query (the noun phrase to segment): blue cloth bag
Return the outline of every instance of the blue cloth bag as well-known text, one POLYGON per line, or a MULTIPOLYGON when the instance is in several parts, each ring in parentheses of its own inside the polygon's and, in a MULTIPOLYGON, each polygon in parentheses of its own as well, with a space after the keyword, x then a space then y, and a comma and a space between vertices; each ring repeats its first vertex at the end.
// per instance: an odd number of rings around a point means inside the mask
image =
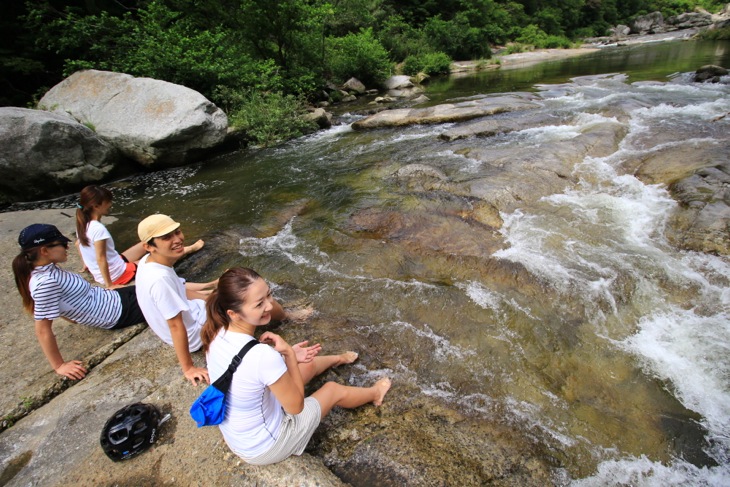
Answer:
POLYGON ((237 369, 246 353, 254 346, 260 343, 256 340, 251 340, 245 345, 237 355, 233 357, 232 362, 222 376, 204 390, 191 406, 190 411, 190 415, 196 422, 198 427, 216 425, 220 424, 225 419, 225 412, 226 394, 230 386, 232 380, 233 374, 237 369))

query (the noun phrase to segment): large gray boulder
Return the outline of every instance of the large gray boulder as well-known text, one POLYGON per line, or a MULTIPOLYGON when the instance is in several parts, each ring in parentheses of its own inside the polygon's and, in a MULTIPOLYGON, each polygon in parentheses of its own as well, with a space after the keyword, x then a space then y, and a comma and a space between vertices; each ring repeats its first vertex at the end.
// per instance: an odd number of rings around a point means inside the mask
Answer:
POLYGON ((3 176, 0 180, 0 205, 18 201, 28 201, 57 196, 75 191, 86 184, 103 180, 113 175, 120 161, 117 151, 89 128, 64 115, 15 107, 1 107, 0 112, 0 170, 3 176))
POLYGON ((638 34, 642 35, 666 32, 665 24, 663 16, 660 12, 654 12, 649 14, 637 17, 632 21, 630 26, 632 34, 638 34))
POLYGON ((707 12, 700 11, 698 12, 688 12, 680 14, 676 16, 669 17, 666 22, 668 24, 677 29, 699 28, 709 26, 713 23, 712 15, 707 12))
POLYGON ((228 122, 225 113, 199 93, 183 86, 148 78, 136 78, 126 74, 92 70, 77 72, 54 87, 40 100, 39 108, 53 112, 64 113, 89 126, 100 136, 119 149, 123 154, 145 166, 159 168, 183 165, 199 159, 210 149, 220 144, 226 136, 228 122))

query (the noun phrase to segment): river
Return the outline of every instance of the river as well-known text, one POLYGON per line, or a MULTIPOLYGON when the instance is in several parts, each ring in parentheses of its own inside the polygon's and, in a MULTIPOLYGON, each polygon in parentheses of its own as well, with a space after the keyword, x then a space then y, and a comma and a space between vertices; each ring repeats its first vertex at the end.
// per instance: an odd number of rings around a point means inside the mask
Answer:
POLYGON ((118 247, 133 242, 136 222, 148 213, 164 212, 181 221, 189 240, 224 234, 236 236, 239 255, 214 262, 208 277, 213 278, 233 263, 259 269, 283 300, 308 297, 316 308, 354 323, 343 335, 384 337, 390 348, 381 350, 390 375, 467 414, 508 424, 534 440, 557 467, 557 477, 576 485, 730 485, 730 258, 675 249, 664 234, 669 216, 677 204, 663 185, 646 185, 623 170, 627 159, 686 138, 710 143, 727 135, 727 122, 719 128, 710 121, 730 111, 730 85, 690 85, 683 74, 706 64, 730 65, 730 42, 676 42, 617 48, 566 60, 432 81, 427 92, 433 103, 488 93, 527 91, 538 94, 550 113, 574 120, 495 136, 448 142, 438 137, 455 124, 431 125, 357 132, 348 125, 363 115, 343 114, 341 125, 270 149, 244 150, 195 165, 139 176, 110 185, 115 194, 113 231, 118 247), (489 176, 489 166, 465 154, 476 149, 511 154, 539 153, 544 145, 572 140, 581 129, 609 119, 625 124, 626 134, 615 152, 604 157, 587 157, 574 166, 566 191, 546 195, 499 214, 502 225, 490 230, 458 216, 473 210, 474 200, 407 186, 392 176, 400 167, 416 163, 432 166, 460 184, 489 176), (489 265, 522 268, 528 277, 508 282, 483 271, 489 265), (379 232, 360 222, 373 212, 398 227, 379 232), (603 110, 616 104, 627 107, 623 118, 603 110), (493 243, 481 240, 489 232, 493 243))

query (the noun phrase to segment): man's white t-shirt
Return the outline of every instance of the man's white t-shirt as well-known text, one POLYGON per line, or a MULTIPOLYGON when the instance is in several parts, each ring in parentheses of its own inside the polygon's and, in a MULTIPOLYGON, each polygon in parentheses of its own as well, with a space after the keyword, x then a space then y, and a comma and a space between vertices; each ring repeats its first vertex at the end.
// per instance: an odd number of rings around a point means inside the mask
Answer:
POLYGON ((103 285, 106 283, 100 270, 96 255, 95 242, 102 240, 106 240, 106 254, 110 276, 113 282, 120 278, 126 269, 126 263, 120 255, 115 249, 114 241, 106 227, 100 222, 96 220, 91 220, 87 227, 87 236, 89 240, 89 245, 79 245, 80 250, 84 263, 91 273, 96 281, 103 285))
MULTIPOLYGON (((225 418, 219 427, 226 442, 233 451, 245 458, 254 458, 268 451, 274 444, 279 434, 284 412, 281 405, 268 387, 276 382, 288 370, 280 353, 268 345, 255 345, 245 356, 234 374, 230 388, 226 396, 226 407, 225 418)), ((233 357, 254 337, 241 333, 221 329, 210 345, 206 355, 208 371, 212 382, 218 379, 229 366, 233 357)))
POLYGON ((139 262, 136 277, 136 292, 138 303, 150 328, 166 343, 173 345, 170 329, 167 321, 182 313, 182 319, 187 331, 189 351, 193 352, 199 350, 202 346, 200 332, 206 320, 205 301, 199 299, 187 300, 184 284, 185 280, 177 276, 173 268, 152 262, 146 262, 150 254, 146 254, 139 262))

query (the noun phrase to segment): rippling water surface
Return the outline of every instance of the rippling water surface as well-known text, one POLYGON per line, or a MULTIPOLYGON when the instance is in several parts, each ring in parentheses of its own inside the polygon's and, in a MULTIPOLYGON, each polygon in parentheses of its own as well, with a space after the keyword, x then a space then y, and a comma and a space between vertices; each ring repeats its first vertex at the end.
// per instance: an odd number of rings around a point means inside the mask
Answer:
MULTIPOLYGON (((540 444, 555 460, 557 470, 579 485, 730 485, 730 259, 675 249, 665 240, 666 219, 677 204, 662 185, 647 185, 622 170, 625 161, 690 138, 709 145, 727 137, 730 121, 711 121, 730 112, 730 85, 689 85, 673 73, 691 71, 706 63, 730 65, 730 44, 726 43, 680 43, 618 50, 529 68, 435 82, 430 95, 436 100, 496 91, 529 90, 539 93, 547 111, 574 120, 571 124, 534 128, 494 137, 445 142, 437 137, 452 124, 354 132, 348 127, 355 114, 331 129, 272 149, 241 151, 203 164, 140 176, 114 185, 117 240, 133 242, 136 220, 152 212, 166 212, 182 222, 190 239, 224 230, 240 234, 240 263, 260 270, 272 283, 291 282, 321 310, 351 318, 359 329, 342 332, 385 335, 402 359, 392 375, 470 414, 510 423, 540 444), (504 223, 497 236, 503 243, 490 258, 526 268, 530 283, 499 284, 468 268, 490 260, 489 251, 475 243, 467 255, 451 252, 446 244, 470 229, 453 216, 473 202, 436 193, 407 190, 392 175, 411 162, 439 168, 450 180, 463 182, 490 174, 484 163, 463 155, 465 147, 538 153, 545 144, 572 140, 583 128, 610 120, 625 124, 627 134, 614 154, 580 161, 571 175, 577 184, 500 215, 504 223), (361 230, 352 217, 372 208, 429 220, 431 227, 407 226, 385 236, 361 230), (608 106, 630 107, 623 118, 603 110, 608 106)), ((211 279, 230 263, 221 263, 221 269, 211 269, 211 279)))

